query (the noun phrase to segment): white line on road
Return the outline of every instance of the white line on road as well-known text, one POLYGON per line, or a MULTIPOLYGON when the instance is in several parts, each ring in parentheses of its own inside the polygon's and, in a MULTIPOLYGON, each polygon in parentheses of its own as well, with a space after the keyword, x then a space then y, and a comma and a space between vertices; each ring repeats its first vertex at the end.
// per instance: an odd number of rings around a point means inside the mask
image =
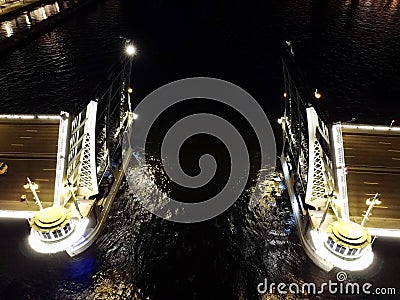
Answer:
POLYGON ((32 139, 32 137, 28 136, 22 136, 18 138, 22 139, 32 139))
POLYGON ((375 205, 374 208, 378 208, 387 209, 390 207, 384 206, 375 205))
POLYGON ((377 194, 375 193, 367 193, 364 195, 369 196, 374 196, 377 194))
POLYGON ((364 180, 364 184, 373 185, 377 185, 380 183, 374 182, 365 182, 364 180))
POLYGON ((346 155, 343 157, 348 158, 353 158, 357 156, 352 155, 346 155))
POLYGON ((386 151, 393 152, 400 153, 400 150, 396 150, 390 149, 386 151))
POLYGON ((38 130, 34 129, 28 129, 25 131, 30 132, 38 132, 38 130))
POLYGON ((392 160, 400 160, 400 158, 392 158, 392 160))
POLYGON ((12 146, 23 147, 23 144, 11 144, 12 146))
POLYGON ((46 182, 51 181, 48 179, 44 179, 36 178, 35 181, 39 181, 46 182))
POLYGON ((396 173, 380 172, 373 172, 367 171, 369 172, 363 171, 358 171, 352 170, 351 173, 366 174, 383 175, 389 175, 396 176, 400 176, 400 173, 396 173))
POLYGON ((354 148, 350 147, 345 147, 344 150, 352 150, 354 148))
POLYGON ((388 145, 393 144, 390 142, 384 142, 381 141, 377 143, 388 145))
POLYGON ((53 168, 55 169, 43 169, 43 171, 55 171, 57 169, 53 168))

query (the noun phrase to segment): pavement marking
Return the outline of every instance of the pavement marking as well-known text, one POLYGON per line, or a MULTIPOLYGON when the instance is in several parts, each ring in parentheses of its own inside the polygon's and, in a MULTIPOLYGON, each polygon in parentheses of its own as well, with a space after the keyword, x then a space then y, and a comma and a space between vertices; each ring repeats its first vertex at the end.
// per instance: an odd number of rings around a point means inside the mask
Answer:
POLYGON ((34 129, 28 129, 25 131, 30 132, 38 132, 38 130, 34 129))
POLYGON ((392 158, 392 160, 400 160, 400 158, 392 158))
POLYGON ((12 146, 23 147, 23 144, 11 144, 12 146))
POLYGON ((353 158, 357 156, 352 155, 346 155, 343 157, 348 158, 353 158))
POLYGON ((22 139, 32 139, 32 137, 28 136, 22 136, 18 138, 22 139))
POLYGON ((384 142, 381 141, 377 143, 388 145, 393 144, 390 142, 384 142))
POLYGON ((45 168, 45 169, 42 170, 45 171, 55 171, 56 169, 55 168, 53 169, 54 168, 49 169, 45 168))
POLYGON ((38 181, 47 182, 51 180, 48 179, 44 179, 38 178, 33 181, 38 181))
POLYGON ((350 147, 344 147, 344 150, 352 150, 354 148, 350 147))
POLYGON ((369 196, 375 196, 376 193, 367 193, 364 195, 369 196))
POLYGON ((393 152, 400 153, 400 150, 396 150, 390 149, 386 151, 393 152))
POLYGON ((387 209, 390 207, 385 206, 381 206, 375 205, 374 208, 378 208, 387 209))
POLYGON ((374 182, 365 182, 364 180, 364 184, 371 185, 377 185, 380 183, 374 182))

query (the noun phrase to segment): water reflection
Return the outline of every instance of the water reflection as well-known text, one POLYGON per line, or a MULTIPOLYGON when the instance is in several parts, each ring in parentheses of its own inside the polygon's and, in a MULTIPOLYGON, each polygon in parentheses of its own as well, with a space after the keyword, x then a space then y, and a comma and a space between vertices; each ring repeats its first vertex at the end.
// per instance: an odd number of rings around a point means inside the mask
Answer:
POLYGON ((25 21, 28 27, 32 26, 31 25, 29 14, 29 12, 23 16, 25 16, 25 21))
MULTIPOLYGON (((60 11, 60 7, 57 1, 54 3, 50 4, 39 7, 31 11, 25 12, 19 16, 11 20, 0 22, 0 40, 2 40, 24 31, 32 28, 36 24, 45 20, 52 16, 57 15, 60 11)), ((70 2, 63 2, 63 6, 62 9, 65 9, 71 6, 70 2)))
POLYGON ((11 22, 5 22, 3 25, 4 29, 6 33, 6 36, 9 37, 13 34, 13 30, 11 24, 11 22))

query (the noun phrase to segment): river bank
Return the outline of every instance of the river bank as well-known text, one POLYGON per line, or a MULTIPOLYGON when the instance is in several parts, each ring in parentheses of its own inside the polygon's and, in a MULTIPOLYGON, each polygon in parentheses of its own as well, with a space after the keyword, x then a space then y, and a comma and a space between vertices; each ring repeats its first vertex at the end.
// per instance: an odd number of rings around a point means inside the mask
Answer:
POLYGON ((42 34, 53 29, 58 23, 83 8, 96 0, 67 0, 59 1, 60 5, 57 1, 51 0, 43 0, 39 1, 36 1, 26 6, 21 7, 2 15, 1 18, 16 16, 15 20, 24 15, 27 20, 28 25, 26 28, 14 33, 11 28, 10 34, 7 34, 7 38, 2 41, 0 45, 0 52, 6 52, 15 48, 16 46, 29 41, 42 34), (42 6, 42 11, 44 15, 42 19, 34 23, 31 22, 31 13, 38 9, 38 6, 42 6), (46 15, 42 5, 50 5, 53 3, 56 8, 56 14, 46 15))
POLYGON ((1 7, 0 14, 0 21, 5 21, 15 17, 25 12, 46 4, 53 2, 55 1, 53 0, 23 0, 25 1, 21 1, 14 3, 13 3, 6 5, 4 4, 0 6, 1 7))

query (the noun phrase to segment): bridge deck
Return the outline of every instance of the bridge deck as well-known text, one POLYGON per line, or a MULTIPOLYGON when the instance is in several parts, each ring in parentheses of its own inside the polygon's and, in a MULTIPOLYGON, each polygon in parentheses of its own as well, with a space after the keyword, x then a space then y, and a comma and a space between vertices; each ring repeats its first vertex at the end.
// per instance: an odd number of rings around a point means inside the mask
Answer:
POLYGON ((346 165, 348 169, 347 182, 348 189, 350 218, 354 221, 361 222, 363 213, 367 210, 366 199, 374 196, 375 193, 381 193, 382 204, 375 206, 369 219, 365 225, 372 228, 395 229, 400 228, 400 131, 381 130, 348 128, 344 125, 343 130, 343 136, 345 159, 346 165))
POLYGON ((52 119, 31 119, 27 120, 21 119, 0 119, 0 161, 5 162, 8 166, 8 173, 0 176, 0 210, 23 211, 34 211, 38 210, 38 206, 34 203, 33 196, 31 192, 23 188, 27 175, 40 186, 37 192, 41 200, 44 207, 51 206, 54 198, 54 194, 56 162, 59 122, 56 118, 52 119), (20 202, 21 194, 27 195, 27 202, 20 202))

